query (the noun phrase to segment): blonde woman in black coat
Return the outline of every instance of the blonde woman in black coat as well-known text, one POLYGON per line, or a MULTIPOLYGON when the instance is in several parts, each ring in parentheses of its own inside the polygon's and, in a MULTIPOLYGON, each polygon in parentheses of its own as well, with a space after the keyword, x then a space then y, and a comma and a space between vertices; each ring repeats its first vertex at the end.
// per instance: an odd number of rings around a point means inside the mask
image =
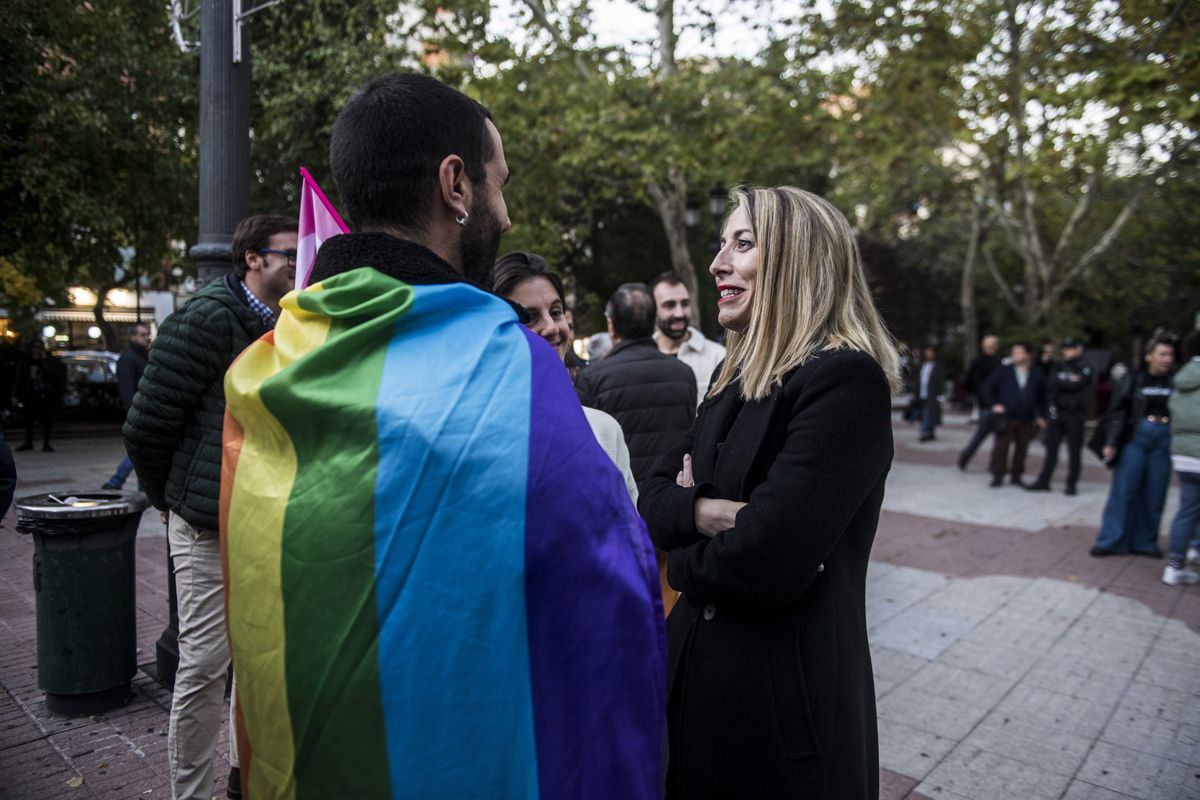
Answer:
POLYGON ((683 595, 669 617, 670 663, 668 798, 788 797, 815 800, 874 800, 878 793, 878 754, 875 703, 865 617, 865 579, 892 453, 889 395, 898 381, 898 356, 872 301, 853 234, 844 217, 822 198, 792 187, 736 190, 711 271, 718 285, 720 323, 728 332, 728 351, 685 442, 662 460, 642 489, 639 507, 656 545, 669 553, 668 581, 683 595))

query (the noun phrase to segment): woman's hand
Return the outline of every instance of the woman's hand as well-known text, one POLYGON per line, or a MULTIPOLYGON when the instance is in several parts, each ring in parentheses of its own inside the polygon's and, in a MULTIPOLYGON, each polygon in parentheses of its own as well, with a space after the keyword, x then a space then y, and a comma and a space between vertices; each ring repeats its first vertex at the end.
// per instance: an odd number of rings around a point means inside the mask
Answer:
POLYGON ((694 507, 695 520, 698 531, 704 536, 711 537, 722 531, 734 528, 736 515, 747 503, 719 499, 705 498, 697 498, 694 507))
POLYGON ((1106 462, 1111 462, 1117 457, 1117 448, 1112 446, 1105 446, 1102 450, 1103 460, 1106 462))
POLYGON ((689 488, 695 485, 692 469, 692 458, 690 454, 683 455, 683 468, 677 475, 676 482, 678 486, 685 488, 689 488))

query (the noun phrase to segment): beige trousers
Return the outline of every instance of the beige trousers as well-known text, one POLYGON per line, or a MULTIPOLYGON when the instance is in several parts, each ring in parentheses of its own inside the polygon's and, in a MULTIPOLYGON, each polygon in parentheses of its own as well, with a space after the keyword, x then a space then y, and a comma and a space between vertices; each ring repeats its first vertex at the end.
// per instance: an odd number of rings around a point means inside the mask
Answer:
POLYGON ((231 703, 227 713, 224 701, 224 690, 230 659, 225 617, 223 581, 218 532, 194 527, 172 512, 168 527, 168 540, 175 572, 179 625, 179 665, 176 675, 168 733, 168 754, 174 800, 208 800, 212 798, 214 778, 213 759, 223 717, 229 716, 230 762, 237 766, 236 740, 231 703))

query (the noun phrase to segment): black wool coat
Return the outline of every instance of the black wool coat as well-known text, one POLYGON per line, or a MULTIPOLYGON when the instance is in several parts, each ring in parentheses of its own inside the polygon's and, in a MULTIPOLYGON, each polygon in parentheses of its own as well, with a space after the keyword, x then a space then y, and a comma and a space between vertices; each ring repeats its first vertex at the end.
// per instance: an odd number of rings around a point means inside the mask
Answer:
POLYGON ((604 358, 581 372, 576 387, 582 404, 611 414, 621 425, 630 454, 631 470, 639 485, 650 473, 660 457, 674 448, 684 437, 695 419, 697 389, 694 371, 676 358, 661 353, 651 337, 621 342, 604 358))
POLYGON ((742 403, 736 384, 704 402, 687 440, 661 461, 642 487, 639 507, 656 546, 669 552, 668 581, 683 594, 668 619, 670 684, 668 798, 804 798, 808 800, 876 800, 878 793, 878 750, 875 702, 865 614, 866 572, 893 452, 890 418, 890 388, 881 367, 870 356, 854 350, 827 350, 795 370, 764 400, 742 403), (693 505, 698 495, 746 502, 733 528, 708 539, 695 528, 693 505), (675 477, 685 453, 692 452, 695 487, 676 487, 675 477))

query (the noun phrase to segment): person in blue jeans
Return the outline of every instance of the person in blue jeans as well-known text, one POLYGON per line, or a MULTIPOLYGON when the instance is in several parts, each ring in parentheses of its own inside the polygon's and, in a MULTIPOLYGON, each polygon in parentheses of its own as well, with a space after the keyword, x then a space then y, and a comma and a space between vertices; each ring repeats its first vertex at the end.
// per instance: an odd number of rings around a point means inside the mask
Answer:
POLYGON ((1180 484, 1180 500, 1179 507, 1170 529, 1167 565, 1161 580, 1168 585, 1187 585, 1200 583, 1200 573, 1187 567, 1189 549, 1200 531, 1200 331, 1194 331, 1184 339, 1183 356, 1187 363, 1174 376, 1173 389, 1168 405, 1171 424, 1171 459, 1180 484))
POLYGON ((1157 558, 1163 557, 1157 539, 1171 471, 1170 447, 1171 433, 1168 403, 1172 390, 1171 371, 1175 356, 1174 342, 1165 334, 1155 334, 1145 350, 1145 369, 1126 376, 1117 390, 1107 417, 1108 434, 1103 453, 1106 462, 1116 462, 1100 528, 1090 554, 1097 557, 1131 553, 1157 558))
MULTIPOLYGON (((139 322, 132 326, 129 331, 127 347, 118 360, 117 367, 118 387, 125 412, 128 413, 142 375, 146 367, 150 342, 150 330, 147 324, 139 322)), ((126 455, 118 466, 113 476, 101 488, 113 490, 121 490, 133 469, 132 461, 126 455)), ((138 483, 138 491, 142 491, 142 486, 139 478, 138 483)))

